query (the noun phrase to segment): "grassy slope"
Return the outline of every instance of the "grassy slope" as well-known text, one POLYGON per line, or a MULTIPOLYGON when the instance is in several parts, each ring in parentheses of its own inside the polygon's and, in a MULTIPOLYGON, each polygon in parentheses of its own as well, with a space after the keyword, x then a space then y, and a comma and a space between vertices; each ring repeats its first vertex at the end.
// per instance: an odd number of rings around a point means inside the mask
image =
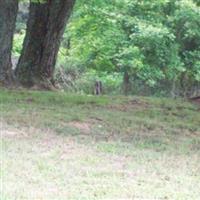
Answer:
POLYGON ((12 199, 106 199, 135 199, 198 199, 200 195, 200 114, 198 107, 182 100, 136 97, 100 97, 71 95, 63 93, 39 92, 33 92, 23 91, 19 92, 0 90, 1 134, 1 173, 2 187, 0 192, 3 200, 12 199))

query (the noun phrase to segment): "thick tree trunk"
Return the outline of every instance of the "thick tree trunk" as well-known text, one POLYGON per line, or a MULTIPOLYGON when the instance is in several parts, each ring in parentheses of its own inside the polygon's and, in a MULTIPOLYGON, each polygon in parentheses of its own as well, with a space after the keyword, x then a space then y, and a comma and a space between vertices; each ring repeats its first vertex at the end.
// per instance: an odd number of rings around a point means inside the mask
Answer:
POLYGON ((18 5, 18 0, 0 0, 0 84, 5 85, 11 84, 13 80, 12 71, 12 63, 11 58, 12 44, 15 27, 16 17, 17 17, 18 5))
POLYGON ((40 68, 39 70, 41 59, 43 55, 43 47, 44 39, 47 31, 48 13, 49 15, 48 9, 49 5, 46 3, 30 3, 29 14, 29 18, 27 24, 27 29, 26 34, 23 45, 23 49, 15 72, 18 79, 21 84, 26 86, 28 87, 33 85, 37 78, 38 79, 39 79, 40 73, 40 68))
POLYGON ((41 87, 48 88, 53 82, 53 78, 56 61, 61 39, 68 19, 69 19, 75 0, 49 0, 45 3, 30 3, 30 14, 27 26, 27 31, 23 47, 22 55, 21 56, 16 70, 16 74, 20 82, 25 86, 30 87, 34 85, 37 85, 41 87))

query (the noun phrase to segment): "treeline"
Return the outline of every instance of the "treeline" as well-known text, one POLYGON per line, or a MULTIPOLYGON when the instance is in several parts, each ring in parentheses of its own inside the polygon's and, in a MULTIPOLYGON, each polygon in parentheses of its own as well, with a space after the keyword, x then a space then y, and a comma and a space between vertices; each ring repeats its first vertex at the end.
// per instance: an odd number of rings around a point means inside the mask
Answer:
MULTIPOLYGON (((69 73, 77 68, 92 74, 96 74, 97 78, 102 79, 106 85, 113 84, 114 78, 117 82, 117 87, 121 87, 121 91, 126 94, 140 94, 149 95, 153 94, 179 96, 196 96, 200 91, 200 4, 199 0, 106 0, 93 0, 89 1, 83 0, 77 1, 74 14, 69 24, 68 30, 65 34, 65 38, 61 50, 60 57, 61 63, 69 73), (107 81, 108 75, 112 81, 107 81), (119 74, 122 81, 119 81, 119 74)), ((91 76, 87 75, 88 79, 91 76)), ((113 90, 117 89, 114 86, 113 90)))
POLYGON ((57 56, 62 36, 64 32, 66 24, 70 16, 75 0, 43 0, 37 1, 31 0, 29 8, 29 15, 27 24, 26 35, 23 44, 23 48, 21 52, 18 64, 13 74, 12 65, 12 57, 11 53, 14 33, 15 31, 16 21, 18 10, 19 0, 1 0, 0 3, 0 83, 3 85, 19 84, 26 87, 31 87, 35 85, 48 89, 53 85, 53 78, 57 56))
MULTIPOLYGON (((16 81, 26 87, 30 87, 37 85, 48 88, 51 85, 58 85, 64 89, 78 92, 89 93, 93 92, 94 81, 99 80, 103 82, 104 93, 140 94, 145 95, 196 96, 200 94, 200 0, 194 0, 103 0, 80 0, 76 2, 73 14, 69 21, 67 29, 63 30, 71 12, 74 2, 69 0, 50 0, 47 2, 31 2, 29 10, 29 17, 26 30, 24 30, 24 21, 27 17, 27 13, 20 9, 20 15, 14 41, 13 53, 20 55, 19 61, 15 70, 14 76, 16 81), (23 43, 23 49, 20 45, 24 36, 24 32, 26 36, 23 43)), ((11 68, 9 62, 11 54, 10 52, 16 17, 17 10, 14 1, 9 0, 1 3, 0 18, 0 36, 1 44, 7 44, 7 50, 4 51, 6 45, 1 46, 0 54, 1 82, 10 82, 12 77, 9 72, 11 68), (5 11, 9 4, 12 11, 12 16, 10 20, 9 33, 6 33, 5 22, 3 19, 8 18, 5 11)))

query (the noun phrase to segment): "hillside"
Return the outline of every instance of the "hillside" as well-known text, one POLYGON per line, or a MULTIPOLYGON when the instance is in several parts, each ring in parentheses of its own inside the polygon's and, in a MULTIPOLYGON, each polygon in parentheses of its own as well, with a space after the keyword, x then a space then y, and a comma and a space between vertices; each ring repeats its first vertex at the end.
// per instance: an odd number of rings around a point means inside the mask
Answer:
POLYGON ((198 199, 200 194, 200 170, 199 166, 200 160, 200 113, 198 104, 192 104, 186 101, 161 98, 154 98, 134 96, 124 97, 120 96, 100 97, 75 95, 57 92, 13 91, 1 90, 0 95, 1 104, 0 108, 1 118, 1 175, 3 186, 0 192, 3 196, 3 200, 14 199, 117 199, 198 199))

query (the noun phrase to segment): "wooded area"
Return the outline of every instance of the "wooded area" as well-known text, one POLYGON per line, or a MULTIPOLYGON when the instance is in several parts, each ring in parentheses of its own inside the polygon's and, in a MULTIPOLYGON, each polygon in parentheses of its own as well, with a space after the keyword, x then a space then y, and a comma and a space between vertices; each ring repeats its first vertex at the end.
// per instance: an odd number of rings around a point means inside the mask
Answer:
POLYGON ((0 0, 0 200, 151 200, 198 200, 200 196, 200 0, 0 0))
POLYGON ((29 88, 36 85, 40 88, 46 89, 59 88, 68 91, 89 94, 93 93, 94 81, 102 81, 105 94, 128 94, 195 97, 200 95, 200 9, 198 0, 159 0, 155 1, 105 0, 77 1, 72 16, 69 20, 75 1, 71 0, 41 1, 31 1, 29 11, 27 1, 1 1, 1 20, 0 25, 1 55, 1 83, 7 85, 13 82, 29 88), (11 48, 13 54, 12 58, 19 60, 17 66, 13 68, 15 72, 11 71, 11 48), (19 3, 18 19, 16 22, 17 9, 19 3), (13 49, 11 43, 14 36, 13 49))

